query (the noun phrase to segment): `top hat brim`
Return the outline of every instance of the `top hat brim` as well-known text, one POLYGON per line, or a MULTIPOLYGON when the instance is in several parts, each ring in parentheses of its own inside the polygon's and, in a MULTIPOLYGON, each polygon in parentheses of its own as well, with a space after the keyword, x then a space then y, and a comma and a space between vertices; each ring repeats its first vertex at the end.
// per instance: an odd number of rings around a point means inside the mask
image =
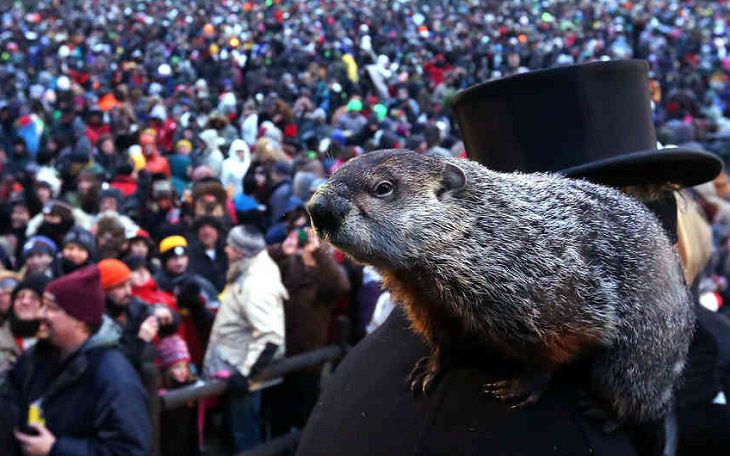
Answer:
POLYGON ((592 162, 560 170, 559 173, 572 178, 579 178, 614 187, 651 183, 662 184, 670 183, 690 187, 710 181, 719 175, 723 168, 723 162, 715 155, 705 151, 682 147, 659 149, 655 149, 635 152, 592 162))

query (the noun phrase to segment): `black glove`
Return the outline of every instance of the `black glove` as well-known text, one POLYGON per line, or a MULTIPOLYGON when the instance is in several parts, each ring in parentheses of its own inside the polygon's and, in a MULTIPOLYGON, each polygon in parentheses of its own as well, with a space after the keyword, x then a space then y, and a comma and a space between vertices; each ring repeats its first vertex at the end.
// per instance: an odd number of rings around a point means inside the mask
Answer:
POLYGON ((279 346, 270 342, 266 344, 264 349, 255 362, 250 371, 250 376, 255 377, 265 367, 270 364, 279 346))
POLYGON ((201 290, 199 285, 194 280, 188 280, 181 285, 177 294, 177 300, 178 306, 182 309, 187 309, 191 310, 195 309, 201 305, 201 290))

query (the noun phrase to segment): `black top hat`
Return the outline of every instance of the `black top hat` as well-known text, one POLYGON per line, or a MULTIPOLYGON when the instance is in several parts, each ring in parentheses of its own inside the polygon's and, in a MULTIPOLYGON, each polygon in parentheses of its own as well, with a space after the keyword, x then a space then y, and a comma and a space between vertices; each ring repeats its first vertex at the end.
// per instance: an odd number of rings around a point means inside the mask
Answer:
POLYGON ((647 62, 639 60, 623 60, 583 64, 525 73, 476 85, 457 94, 452 102, 469 156, 494 170, 531 172, 546 171, 559 172, 570 177, 583 178, 606 185, 619 186, 654 183, 671 183, 692 186, 714 179, 722 169, 722 162, 715 156, 707 152, 685 148, 656 149, 656 134, 652 120, 647 62))

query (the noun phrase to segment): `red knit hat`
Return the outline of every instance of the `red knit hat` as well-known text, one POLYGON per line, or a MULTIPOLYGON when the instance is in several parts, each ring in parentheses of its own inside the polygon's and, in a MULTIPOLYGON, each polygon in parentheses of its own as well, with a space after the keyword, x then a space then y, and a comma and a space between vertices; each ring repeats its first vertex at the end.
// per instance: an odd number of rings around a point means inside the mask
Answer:
POLYGON ((128 266, 123 262, 117 259, 111 258, 102 260, 97 264, 100 271, 101 279, 101 286, 104 291, 108 290, 127 281, 131 278, 131 272, 128 266))
POLYGON ((186 343, 178 334, 174 334, 161 339, 158 343, 156 349, 160 362, 160 366, 163 370, 168 368, 179 362, 191 362, 191 357, 186 343))
POLYGON ((53 281, 46 287, 46 291, 53 295, 58 306, 75 319, 93 325, 97 325, 101 322, 104 308, 104 299, 100 283, 100 271, 96 265, 90 265, 53 281))

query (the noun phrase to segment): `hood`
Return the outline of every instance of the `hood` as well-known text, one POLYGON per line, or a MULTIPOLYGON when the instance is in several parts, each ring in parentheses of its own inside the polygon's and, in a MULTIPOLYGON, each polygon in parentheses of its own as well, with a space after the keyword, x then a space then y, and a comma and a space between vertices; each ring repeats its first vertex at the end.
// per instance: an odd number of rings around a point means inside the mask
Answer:
POLYGON ((207 151, 213 150, 218 148, 225 143, 224 139, 219 136, 218 132, 214 129, 208 129, 203 131, 199 134, 199 138, 205 143, 207 151))
POLYGON ((231 144, 228 150, 228 156, 230 160, 235 161, 242 163, 250 163, 251 157, 250 149, 246 143, 246 142, 241 139, 235 139, 231 144), (243 160, 240 159, 236 153, 237 150, 243 150, 244 154, 243 160))
POLYGON ((108 316, 105 313, 102 318, 102 322, 98 331, 92 335, 90 339, 86 343, 81 350, 85 352, 95 348, 106 347, 112 347, 118 345, 122 332, 122 328, 108 316))

